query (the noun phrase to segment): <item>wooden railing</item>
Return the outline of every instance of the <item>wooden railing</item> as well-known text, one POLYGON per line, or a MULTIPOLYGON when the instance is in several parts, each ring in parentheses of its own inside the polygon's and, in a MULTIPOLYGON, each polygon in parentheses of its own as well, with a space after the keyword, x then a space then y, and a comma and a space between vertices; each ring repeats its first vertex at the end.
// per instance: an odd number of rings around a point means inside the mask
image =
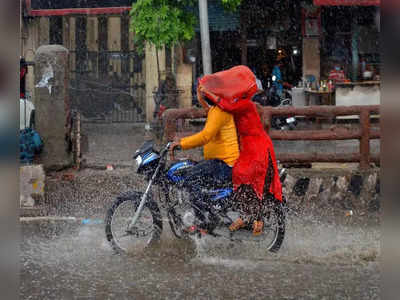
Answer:
POLYGON ((370 153, 370 139, 380 139, 380 127, 371 128, 371 114, 379 115, 379 105, 371 106, 314 106, 298 108, 292 107, 279 108, 263 107, 261 110, 261 116, 266 129, 272 140, 297 140, 326 141, 347 140, 358 139, 360 144, 358 153, 299 153, 281 154, 277 153, 278 159, 282 162, 296 162, 300 163, 321 162, 359 162, 361 169, 369 168, 371 161, 376 163, 379 162, 379 155, 370 153), (359 125, 356 129, 334 126, 328 129, 312 130, 295 130, 291 131, 271 130, 269 125, 273 116, 284 116, 291 115, 320 118, 329 119, 334 119, 339 116, 353 116, 355 115, 359 117, 359 125))
MULTIPOLYGON (((359 162, 361 169, 366 169, 370 167, 370 162, 378 163, 380 154, 370 154, 370 139, 380 139, 380 127, 371 127, 371 115, 378 115, 380 108, 378 104, 372 106, 321 106, 299 107, 281 107, 277 108, 257 106, 258 111, 266 129, 272 140, 277 140, 290 141, 297 140, 320 141, 352 140, 356 139, 360 141, 359 152, 355 153, 322 153, 318 152, 294 153, 277 153, 277 159, 284 163, 301 163, 324 162, 359 162), (273 116, 288 116, 286 115, 303 116, 307 118, 328 119, 335 119, 339 116, 359 116, 359 124, 356 129, 351 129, 334 125, 327 129, 298 130, 288 131, 270 129, 271 120, 273 116)), ((178 132, 177 119, 194 119, 207 117, 203 109, 185 108, 183 109, 173 109, 167 110, 164 114, 165 127, 164 136, 165 140, 172 140, 178 132)))

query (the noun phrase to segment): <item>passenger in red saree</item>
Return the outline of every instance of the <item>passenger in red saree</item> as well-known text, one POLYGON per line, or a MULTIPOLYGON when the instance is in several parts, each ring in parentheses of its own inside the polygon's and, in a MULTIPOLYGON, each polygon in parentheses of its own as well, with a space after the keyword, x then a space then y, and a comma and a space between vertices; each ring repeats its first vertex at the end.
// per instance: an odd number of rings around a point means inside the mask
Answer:
MULTIPOLYGON (((251 197, 257 199, 258 208, 253 207, 247 210, 253 216, 248 218, 243 216, 237 220, 231 225, 230 229, 234 231, 246 226, 246 221, 248 222, 253 218, 253 234, 258 235, 262 233, 263 223, 261 220, 261 210, 263 206, 263 202, 268 195, 273 195, 275 199, 282 201, 282 189, 280 180, 272 141, 265 131, 258 113, 255 104, 251 99, 257 91, 256 78, 249 68, 245 66, 237 66, 228 70, 215 73, 210 75, 206 75, 199 80, 199 92, 204 94, 208 98, 214 102, 222 109, 234 115, 236 127, 239 134, 240 156, 233 168, 232 178, 234 187, 236 193, 245 191, 247 187, 251 187, 252 192, 257 197, 251 197)), ((246 198, 250 195, 246 191, 246 198)))

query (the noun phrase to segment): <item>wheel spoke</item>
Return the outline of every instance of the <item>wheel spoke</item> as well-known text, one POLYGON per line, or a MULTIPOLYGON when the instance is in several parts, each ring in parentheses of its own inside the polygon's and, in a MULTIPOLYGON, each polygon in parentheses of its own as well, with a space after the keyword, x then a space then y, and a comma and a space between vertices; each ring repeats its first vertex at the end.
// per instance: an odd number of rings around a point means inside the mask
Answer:
MULTIPOLYGON (((112 233, 107 237, 115 250, 125 252, 140 250, 142 250, 155 238, 159 238, 159 230, 161 229, 160 225, 155 225, 154 214, 148 206, 144 206, 142 213, 140 214, 136 224, 129 229, 130 223, 135 213, 137 206, 135 201, 129 199, 125 199, 118 203, 117 203, 115 208, 113 209, 112 214, 107 222, 106 232, 112 233)), ((157 221, 161 223, 161 220, 157 221)))

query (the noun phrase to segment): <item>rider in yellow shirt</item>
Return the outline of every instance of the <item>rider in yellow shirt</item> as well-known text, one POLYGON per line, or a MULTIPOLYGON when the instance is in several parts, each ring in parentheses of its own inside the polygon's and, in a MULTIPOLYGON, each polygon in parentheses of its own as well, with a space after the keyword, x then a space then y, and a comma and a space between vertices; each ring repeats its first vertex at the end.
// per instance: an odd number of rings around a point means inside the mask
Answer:
POLYGON ((208 110, 207 119, 204 129, 200 132, 191 136, 180 139, 180 145, 183 150, 195 148, 200 146, 204 146, 204 160, 210 160, 217 159, 224 162, 231 168, 238 158, 239 156, 239 151, 238 142, 235 124, 232 115, 222 110, 218 106, 213 106, 208 110))
POLYGON ((232 182, 232 168, 239 156, 239 146, 235 123, 232 115, 222 110, 212 102, 205 98, 205 100, 198 91, 198 99, 207 113, 207 118, 205 126, 202 131, 191 136, 183 138, 174 142, 171 147, 171 151, 178 146, 185 150, 203 146, 204 160, 189 169, 185 175, 185 184, 190 191, 195 205, 201 209, 205 205, 207 205, 202 189, 215 187, 220 184, 228 182, 232 182))

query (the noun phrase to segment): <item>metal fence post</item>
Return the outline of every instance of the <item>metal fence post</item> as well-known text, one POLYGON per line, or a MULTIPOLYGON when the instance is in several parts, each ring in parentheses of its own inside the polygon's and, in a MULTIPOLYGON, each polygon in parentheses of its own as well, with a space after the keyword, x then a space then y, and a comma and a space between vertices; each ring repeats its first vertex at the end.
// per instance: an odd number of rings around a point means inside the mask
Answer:
POLYGON ((362 109, 360 115, 361 134, 360 143, 360 169, 367 169, 369 168, 370 156, 370 111, 366 109, 362 109))

